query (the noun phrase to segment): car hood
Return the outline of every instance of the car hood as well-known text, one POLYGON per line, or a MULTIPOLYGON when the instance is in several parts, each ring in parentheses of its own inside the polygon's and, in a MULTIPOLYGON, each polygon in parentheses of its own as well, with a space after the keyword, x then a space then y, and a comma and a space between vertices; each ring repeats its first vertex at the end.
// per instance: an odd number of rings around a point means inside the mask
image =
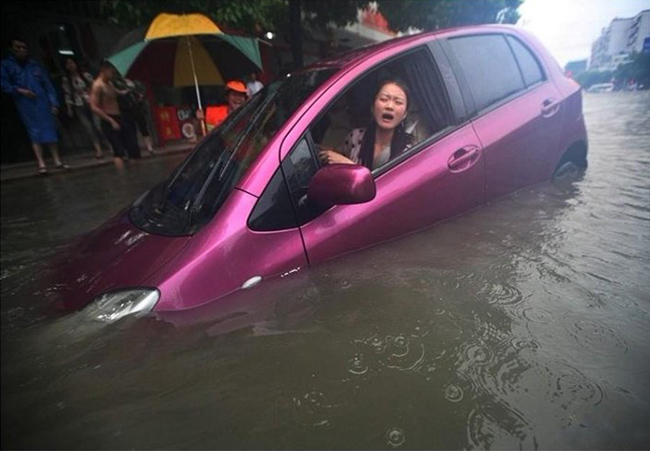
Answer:
POLYGON ((190 236, 173 237, 154 235, 143 231, 134 226, 129 218, 126 210, 76 243, 55 259, 52 284, 49 292, 55 295, 54 304, 57 309, 74 310, 83 307, 100 294, 118 289, 147 286, 147 280, 162 266, 173 258, 191 240, 190 236))

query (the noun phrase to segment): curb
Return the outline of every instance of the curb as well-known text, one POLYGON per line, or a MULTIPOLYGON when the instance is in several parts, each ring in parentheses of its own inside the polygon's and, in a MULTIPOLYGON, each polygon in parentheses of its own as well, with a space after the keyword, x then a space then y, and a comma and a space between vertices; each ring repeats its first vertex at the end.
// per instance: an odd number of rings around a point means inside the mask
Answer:
MULTIPOLYGON (((47 177, 58 176, 105 166, 113 164, 113 157, 106 155, 104 159, 98 161, 94 156, 87 156, 75 157, 63 161, 70 165, 70 169, 56 169, 49 166, 47 175, 42 175, 37 172, 36 162, 20 163, 3 166, 0 170, 0 183, 3 183, 33 178, 43 178, 47 177)), ((154 155, 147 155, 147 150, 143 151, 143 160, 147 160, 170 156, 188 152, 194 148, 195 144, 189 144, 187 145, 175 146, 171 148, 154 148, 154 155)))

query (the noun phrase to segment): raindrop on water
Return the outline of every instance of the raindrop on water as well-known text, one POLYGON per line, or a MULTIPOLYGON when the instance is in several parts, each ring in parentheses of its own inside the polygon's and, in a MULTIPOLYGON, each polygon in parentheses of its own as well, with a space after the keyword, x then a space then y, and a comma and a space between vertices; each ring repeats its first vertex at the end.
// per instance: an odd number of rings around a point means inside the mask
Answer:
POLYGON ((340 284, 341 289, 345 289, 344 290, 348 289, 353 286, 352 285, 349 281, 343 280, 340 284))
POLYGON ((371 340, 369 344, 377 354, 380 354, 384 352, 386 347, 386 344, 384 340, 380 338, 376 337, 371 340))
POLYGON ((474 364, 479 365, 485 365, 489 363, 493 360, 493 355, 492 351, 488 348, 484 346, 471 346, 466 353, 468 360, 474 364))
POLYGON ((361 355, 358 355, 348 361, 348 371, 353 374, 360 375, 365 374, 368 370, 367 364, 366 366, 361 355))
POLYGON ((403 431, 397 427, 393 427, 387 431, 386 435, 387 443, 393 447, 398 447, 405 443, 405 435, 403 431))
POLYGON ((392 341, 393 349, 392 355, 396 357, 401 357, 406 356, 409 352, 409 342, 408 338, 400 335, 393 338, 392 341))
POLYGON ((445 398, 451 402, 460 402, 463 398, 464 394, 462 388, 452 384, 447 386, 444 390, 444 394, 445 398))

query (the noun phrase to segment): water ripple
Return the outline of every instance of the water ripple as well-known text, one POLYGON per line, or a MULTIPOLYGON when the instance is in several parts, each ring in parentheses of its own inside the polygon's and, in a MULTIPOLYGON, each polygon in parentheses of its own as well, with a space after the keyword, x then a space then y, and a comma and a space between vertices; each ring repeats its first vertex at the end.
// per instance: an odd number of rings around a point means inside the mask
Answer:
POLYGON ((628 347, 626 342, 616 331, 601 323, 591 320, 581 319, 573 323, 572 336, 579 344, 593 353, 605 356, 622 353, 627 353, 628 347))
POLYGON ((405 443, 406 439, 405 433, 401 428, 393 427, 386 432, 386 441, 391 447, 395 448, 399 447, 405 443))

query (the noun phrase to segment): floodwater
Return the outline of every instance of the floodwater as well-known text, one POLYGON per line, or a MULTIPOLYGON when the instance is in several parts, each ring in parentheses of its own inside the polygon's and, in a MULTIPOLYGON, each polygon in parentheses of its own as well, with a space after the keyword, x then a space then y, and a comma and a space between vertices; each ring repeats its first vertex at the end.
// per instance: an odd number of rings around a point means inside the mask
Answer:
POLYGON ((650 92, 587 94, 584 103, 590 141, 589 169, 581 179, 568 184, 547 183, 525 190, 422 232, 263 284, 229 302, 242 304, 242 314, 222 317, 216 304, 196 313, 129 319, 107 326, 80 323, 73 315, 54 319, 43 306, 43 292, 34 289, 51 256, 74 237, 99 225, 172 170, 179 158, 155 159, 128 166, 122 173, 113 167, 7 184, 2 187, 2 449, 163 449, 269 448, 478 449, 649 449, 650 437, 650 92))

